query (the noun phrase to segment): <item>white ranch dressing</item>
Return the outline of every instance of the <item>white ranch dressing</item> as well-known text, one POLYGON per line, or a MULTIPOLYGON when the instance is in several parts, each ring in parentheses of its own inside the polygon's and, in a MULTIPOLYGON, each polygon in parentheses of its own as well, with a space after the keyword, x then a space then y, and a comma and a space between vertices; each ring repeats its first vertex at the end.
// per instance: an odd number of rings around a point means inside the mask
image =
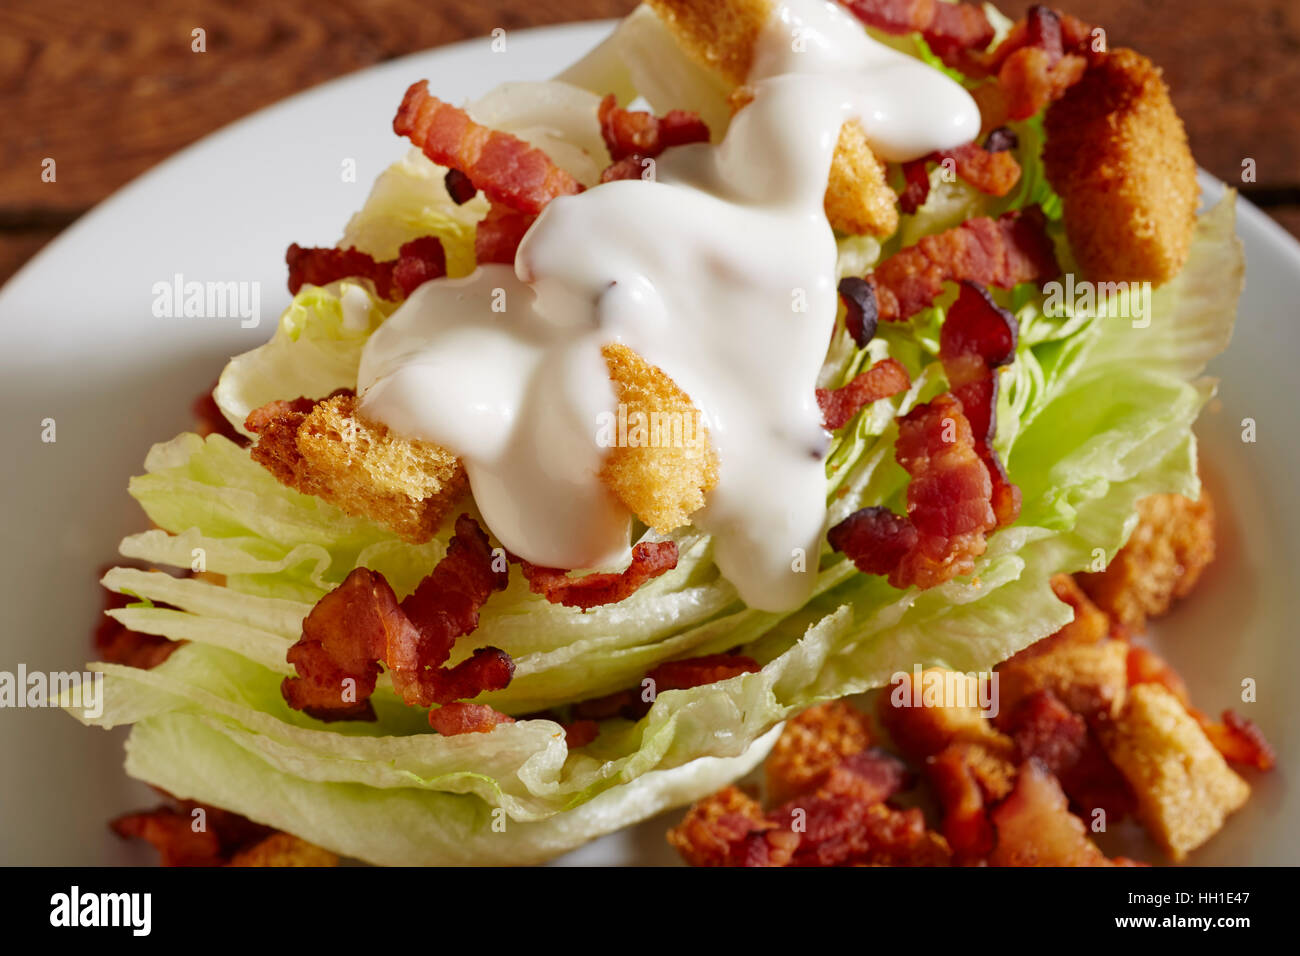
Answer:
POLYGON ((677 147, 657 159, 655 181, 617 181, 551 202, 524 238, 513 268, 488 264, 465 278, 423 284, 374 334, 364 350, 359 377, 362 412, 406 436, 436 442, 463 458, 477 505, 491 531, 510 551, 540 565, 573 568, 617 567, 628 560, 630 515, 597 477, 604 456, 598 423, 617 406, 600 347, 620 341, 668 374, 701 410, 719 459, 719 481, 692 522, 713 536, 717 566, 751 607, 781 612, 802 605, 813 587, 826 515, 824 459, 827 442, 814 392, 836 316, 836 244, 823 210, 825 186, 840 126, 858 117, 876 154, 898 162, 973 140, 979 129, 979 112, 966 91, 942 74, 869 38, 859 23, 837 5, 821 0, 785 0, 764 30, 749 81, 754 100, 735 116, 721 144, 677 147))

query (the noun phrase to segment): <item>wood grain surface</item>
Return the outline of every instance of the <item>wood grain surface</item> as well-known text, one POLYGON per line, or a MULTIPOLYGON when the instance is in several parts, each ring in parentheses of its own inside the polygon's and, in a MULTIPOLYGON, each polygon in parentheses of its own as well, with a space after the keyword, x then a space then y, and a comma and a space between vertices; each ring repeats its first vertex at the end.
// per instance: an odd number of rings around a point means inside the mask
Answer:
MULTIPOLYGON (((82 0, 3 0, 0 11, 0 283, 84 211, 145 170, 201 136, 266 104, 336 76, 418 50, 490 33, 554 23, 623 15, 636 0, 119 0, 91 5, 82 0), (48 157, 57 161, 57 182, 42 182, 42 161, 48 157), (206 30, 206 53, 192 51, 192 30, 206 30)), ((1300 1, 1288 0, 1066 0, 1064 8, 1107 29, 1111 44, 1137 47, 1163 66, 1200 164, 1236 185, 1300 236, 1300 116, 1292 96, 1300 84, 1300 1), (1241 183, 1243 163, 1252 159, 1257 182, 1241 183)), ((1008 0, 1001 9, 1017 16, 1030 4, 1025 0, 1008 0)))

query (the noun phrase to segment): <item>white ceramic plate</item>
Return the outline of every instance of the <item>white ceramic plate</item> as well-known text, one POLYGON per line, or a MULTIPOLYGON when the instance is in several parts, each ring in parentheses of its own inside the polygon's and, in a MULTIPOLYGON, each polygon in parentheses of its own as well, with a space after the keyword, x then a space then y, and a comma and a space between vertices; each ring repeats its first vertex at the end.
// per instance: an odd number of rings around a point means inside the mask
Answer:
MULTIPOLYGON (((511 33, 501 54, 485 38, 419 54, 334 81, 253 115, 193 145, 129 185, 71 227, 0 290, 0 427, 5 505, 0 561, 0 671, 77 670, 88 657, 90 632, 102 604, 97 571, 115 558, 118 539, 141 528, 143 517, 124 489, 151 444, 192 426, 190 403, 216 377, 226 358, 264 342, 288 299, 283 258, 288 243, 332 245, 378 173, 406 149, 391 132, 391 115, 409 82, 426 76, 438 95, 454 102, 481 94, 498 82, 552 76, 609 32, 610 24, 583 24, 511 33), (238 319, 159 319, 152 314, 153 285, 180 273, 188 280, 260 282, 261 326, 244 329, 238 319), (42 442, 42 420, 56 421, 56 442, 42 442), (356 161, 355 183, 340 175, 347 160, 356 161)), ((1292 307, 1300 297, 1300 247, 1259 210, 1242 203, 1239 231, 1246 244, 1249 274, 1234 346, 1210 370, 1224 379, 1219 400, 1200 425, 1205 462, 1220 511, 1221 553, 1198 591, 1161 625, 1164 646, 1207 711, 1233 706, 1262 725, 1279 751, 1280 769, 1259 781, 1254 799, 1194 861, 1201 864, 1290 863, 1300 861, 1300 793, 1285 783, 1300 754, 1288 701, 1292 676, 1300 673, 1300 643, 1291 630, 1292 591, 1300 561, 1299 445, 1291 433, 1300 390, 1294 364, 1300 344, 1292 307), (1237 699, 1244 676, 1258 681, 1258 703, 1243 704, 1237 699), (1241 442, 1241 420, 1256 420, 1258 442, 1241 442)), ((153 794, 121 773, 123 733, 87 729, 57 710, 0 710, 0 864, 102 864, 151 861, 153 851, 115 839, 104 825, 113 815, 153 803, 153 794)), ((673 862, 662 837, 669 815, 571 853, 564 862, 611 864, 673 862)))

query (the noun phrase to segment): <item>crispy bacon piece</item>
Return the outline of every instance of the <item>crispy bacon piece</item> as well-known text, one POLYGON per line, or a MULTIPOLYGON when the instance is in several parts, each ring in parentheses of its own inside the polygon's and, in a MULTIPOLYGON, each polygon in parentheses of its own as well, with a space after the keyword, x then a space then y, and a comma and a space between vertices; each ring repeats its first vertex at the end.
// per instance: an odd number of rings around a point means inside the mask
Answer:
POLYGON ((900 208, 906 213, 913 215, 928 198, 930 185, 927 164, 940 164, 951 159, 958 176, 983 193, 999 197, 1007 195, 1020 179, 1021 168, 1015 156, 1006 148, 991 150, 972 142, 952 149, 933 152, 924 157, 903 164, 903 171, 907 186, 899 199, 900 208))
POLYGON ((494 591, 504 590, 508 577, 505 569, 495 570, 490 541, 474 519, 463 513, 456 521, 455 532, 443 559, 400 606, 419 635, 414 646, 405 642, 410 632, 401 631, 397 642, 390 643, 389 656, 383 659, 392 673, 394 689, 409 704, 423 706, 442 704, 506 686, 513 675, 513 663, 506 653, 495 648, 481 648, 453 668, 444 668, 456 640, 477 628, 479 610, 494 591))
POLYGON ((994 846, 994 831, 987 804, 997 798, 983 787, 971 751, 979 746, 967 743, 953 743, 926 760, 926 774, 938 802, 943 809, 942 832, 957 860, 964 863, 984 858, 994 846))
POLYGON ((975 437, 975 449, 987 468, 993 484, 992 502, 999 526, 1010 524, 1018 517, 1021 504, 1020 490, 1010 480, 993 444, 996 428, 996 411, 999 381, 997 369, 1014 361, 1019 327, 1011 313, 997 305, 985 289, 970 281, 964 281, 957 299, 948 311, 940 336, 940 356, 953 393, 961 402, 975 437))
POLYGON ((430 236, 409 241, 400 247, 398 259, 380 261, 354 248, 305 248, 292 243, 285 256, 289 269, 288 291, 295 295, 305 283, 320 286, 344 278, 365 278, 372 281, 380 298, 393 301, 407 296, 422 283, 446 275, 445 255, 440 239, 430 236))
POLYGON ((567 748, 573 749, 585 746, 591 743, 599 736, 600 730, 599 724, 595 720, 585 719, 580 719, 563 724, 567 748))
POLYGON ((549 602, 584 609, 620 602, 633 594, 642 584, 676 567, 679 552, 674 541, 638 543, 633 549, 631 564, 621 572, 596 573, 577 578, 570 578, 566 570, 540 567, 518 558, 514 558, 519 564, 532 592, 544 596, 549 602))
POLYGON ((992 504, 993 486, 988 470, 975 449, 975 439, 960 400, 948 393, 917 407, 901 419, 895 454, 912 479, 907 490, 908 516, 896 516, 878 507, 863 509, 830 530, 827 537, 834 549, 846 554, 865 573, 886 574, 894 587, 932 587, 972 571, 974 559, 985 551, 985 534, 998 526, 992 504))
POLYGON ((275 831, 231 812, 190 801, 173 801, 158 806, 152 810, 126 814, 111 821, 110 827, 119 837, 145 839, 160 852, 160 866, 172 867, 222 866, 239 852, 273 835, 275 831))
POLYGON ((925 588, 973 571, 973 559, 984 552, 984 534, 996 527, 996 517, 991 506, 992 485, 987 470, 974 448, 974 436, 959 399, 951 395, 943 395, 913 410, 901 420, 895 455, 911 478, 907 492, 908 515, 920 536, 916 547, 903 559, 890 581, 901 588, 912 584, 925 588))
POLYGON ((1117 821, 1132 811, 1134 802, 1130 787, 1111 761, 1083 718, 1070 710, 1050 691, 1038 691, 1018 703, 1006 719, 1003 728, 1015 741, 1017 757, 1020 763, 1035 757, 1057 777, 1072 803, 1086 815, 1099 807, 1106 812, 1108 821, 1117 821))
POLYGON ((647 678, 653 680, 656 694, 671 690, 683 690, 728 679, 746 673, 752 673, 760 670, 759 664, 752 658, 741 655, 724 653, 662 663, 647 672, 647 678))
POLYGON ((483 220, 478 223, 475 236, 475 249, 476 259, 479 264, 490 263, 513 265, 520 241, 537 217, 533 215, 518 212, 506 206, 493 202, 483 220))
POLYGON ((963 68, 973 75, 996 74, 996 79, 973 90, 986 128, 1000 125, 1008 120, 1022 120, 1037 114, 1081 79, 1089 64, 1105 56, 1107 51, 1093 49, 1092 27, 1074 17, 1064 16, 1045 6, 1037 5, 1029 9, 1026 18, 1016 24, 1001 44, 987 56, 966 56, 963 68))
POLYGON ((819 867, 855 865, 911 866, 945 866, 950 862, 948 846, 927 829, 922 812, 916 808, 899 810, 881 803, 869 803, 850 797, 819 791, 816 795, 795 800, 770 816, 788 826, 795 811, 803 811, 804 830, 788 865, 819 867))
POLYGON ((1201 712, 1193 708, 1190 712, 1198 721, 1214 746, 1228 761, 1266 771, 1272 770, 1276 761, 1275 751, 1254 722, 1242 717, 1232 710, 1224 710, 1220 722, 1214 722, 1201 712))
POLYGON ((970 3, 949 3, 944 0, 840 0, 844 5, 866 25, 894 35, 920 32, 935 54, 947 62, 963 51, 984 49, 992 42, 995 32, 982 8, 970 3))
POLYGON ((994 866, 1109 866, 1114 864, 1104 856, 1089 837, 1083 821, 1069 813, 1066 798, 1057 781, 1040 761, 1031 759, 1020 767, 1015 790, 991 813, 998 840, 988 862, 994 866))
POLYGON ((247 447, 250 443, 249 439, 237 431, 221 411, 213 395, 217 383, 213 382, 213 387, 205 391, 197 397, 191 407, 196 420, 196 432, 203 437, 218 433, 241 447, 247 447))
POLYGON ((609 93, 601 102, 598 113, 602 136, 614 162, 633 156, 640 158, 657 156, 666 149, 674 146, 708 141, 710 133, 704 121, 694 112, 677 109, 672 110, 660 117, 645 111, 631 111, 618 107, 615 96, 609 93))
POLYGON ((872 506, 861 509, 828 530, 828 541, 835 551, 848 555, 859 569, 867 574, 887 575, 893 572, 908 553, 917 546, 919 534, 907 517, 897 514, 882 506, 872 506))
POLYGON ((956 228, 922 238, 917 244, 901 250, 883 261, 874 271, 880 318, 890 322, 902 320, 929 306, 942 291, 945 281, 969 280, 1008 289, 1024 282, 1043 282, 1060 273, 1051 239, 1047 236, 1042 211, 1035 209, 1006 213, 997 220, 981 217, 969 220, 956 228))
POLYGON ((503 724, 514 723, 514 719, 488 706, 461 702, 452 702, 430 710, 428 717, 430 726, 441 735, 450 736, 471 733, 487 733, 497 726, 503 724))
POLYGON ((655 696, 665 691, 687 689, 759 670, 761 666, 752 658, 736 654, 715 654, 705 656, 663 663, 647 672, 644 679, 651 682, 649 696, 643 693, 644 685, 576 703, 571 710, 574 720, 603 720, 618 717, 637 721, 648 712, 655 696))
POLYGON ((690 865, 702 867, 741 866, 780 866, 788 863, 800 836, 765 819, 760 804, 736 787, 729 786, 693 805, 679 825, 668 832, 668 841, 690 865))
POLYGON ((401 610, 393 591, 382 575, 362 567, 353 570, 341 585, 321 598, 304 620, 302 636, 288 651, 287 660, 294 666, 298 676, 285 678, 280 689, 289 706, 321 720, 375 720, 375 713, 369 699, 374 690, 380 669, 378 662, 389 656, 388 645, 397 642, 416 644, 419 635, 401 610))
MULTIPOLYGON (((129 630, 125 625, 104 613, 94 629, 93 643, 100 660, 142 669, 152 669, 164 661, 185 642, 171 640, 160 635, 144 634, 129 630)), ((136 599, 131 596, 105 589, 105 611, 123 608, 136 599)))
POLYGON ((477 190, 470 178, 458 169, 449 168, 444 178, 444 184, 449 196, 455 204, 462 205, 477 196, 477 190))
POLYGON ((846 384, 836 389, 816 389, 816 397, 823 416, 823 427, 828 431, 835 431, 847 424, 861 409, 874 402, 897 394, 908 389, 911 383, 906 369, 895 359, 891 357, 879 361, 846 384))
POLYGON ((537 215, 551 199, 580 192, 583 188, 570 174, 555 164, 546 154, 513 135, 486 127, 474 122, 464 110, 452 106, 428 94, 427 81, 419 81, 408 88, 393 122, 394 133, 407 138, 435 163, 457 169, 491 200, 520 212, 537 215))
POLYGON ((461 515, 446 555, 410 596, 399 604, 383 575, 365 568, 354 569, 340 586, 323 597, 304 620, 302 638, 289 649, 288 657, 298 674, 283 681, 282 693, 289 706, 322 720, 374 720, 371 698, 382 662, 389 670, 395 690, 409 706, 443 704, 505 687, 513 675, 513 661, 499 648, 481 648, 452 668, 444 668, 456 639, 477 627, 479 609, 493 591, 504 589, 507 572, 494 570, 488 538, 471 517, 461 515))
POLYGON ((837 290, 846 307, 845 326, 859 348, 865 348, 874 337, 877 329, 877 304, 874 282, 870 280, 856 277, 845 277, 839 282, 837 290))
POLYGON ((649 165, 645 157, 634 155, 615 161, 603 170, 600 179, 601 184, 615 181, 640 179, 645 176, 649 165))

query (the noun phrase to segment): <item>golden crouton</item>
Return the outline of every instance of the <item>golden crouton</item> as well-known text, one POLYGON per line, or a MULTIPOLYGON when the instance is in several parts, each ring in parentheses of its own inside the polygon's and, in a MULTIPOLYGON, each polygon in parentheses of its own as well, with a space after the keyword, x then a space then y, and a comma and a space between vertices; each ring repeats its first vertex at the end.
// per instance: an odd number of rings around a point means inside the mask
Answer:
POLYGON ((1214 556, 1215 548, 1213 503, 1203 486, 1199 500, 1193 500, 1181 495, 1163 494, 1147 497, 1138 503, 1139 522, 1129 539, 1104 572, 1078 575, 1080 584, 1093 600, 1125 626, 1135 631, 1143 631, 1147 618, 1165 613, 1176 599, 1189 594, 1214 556))
POLYGON ((1038 691, 1051 691, 1069 710, 1086 717, 1115 717, 1123 705, 1127 683, 1128 643, 1117 640, 1106 640, 1089 644, 1061 643, 1045 653, 1026 656, 1018 655, 998 666, 1000 706, 1003 712, 1010 714, 1020 701, 1038 691))
POLYGON ((435 444, 405 439, 391 434, 386 426, 365 420, 357 414, 355 395, 342 392, 315 404, 308 412, 296 407, 297 403, 275 402, 254 411, 247 426, 260 435, 251 456, 274 474, 279 481, 306 494, 318 496, 351 515, 366 517, 386 525, 404 539, 416 543, 431 539, 444 516, 469 487, 460 460, 435 444))
POLYGON ((629 426, 629 440, 610 449, 600 472, 601 479, 640 520, 664 534, 687 523, 691 514, 703 505, 705 496, 718 482, 718 462, 700 415, 688 396, 665 374, 625 346, 611 343, 602 349, 618 401, 625 409, 629 426), (644 440, 633 444, 632 435, 639 424, 644 440))
POLYGON ((1010 738, 995 729, 977 704, 979 683, 976 677, 938 668, 922 671, 919 690, 914 675, 904 674, 878 697, 878 712, 882 724, 894 742, 907 757, 918 761, 937 753, 955 742, 981 744, 993 755, 1005 758, 1012 754, 1014 746, 1010 738), (945 687, 964 697, 964 702, 951 698, 945 687))
POLYGON ((1250 795, 1250 786, 1232 771, 1196 721, 1171 692, 1158 684, 1138 684, 1130 689, 1125 707, 1113 725, 1103 730, 1101 739, 1112 761, 1130 783, 1138 801, 1138 817, 1173 860, 1180 861, 1219 831, 1228 815, 1241 807, 1250 795))
MULTIPOLYGON (((775 11, 775 0, 649 0, 650 5, 690 56, 735 86, 745 83, 749 75, 758 38, 775 11)), ((825 203, 826 216, 836 231, 848 234, 871 234, 884 239, 898 228, 897 196, 886 181, 885 168, 869 149, 861 125, 851 121, 841 129, 829 177, 825 203)))
POLYGON ((837 232, 853 235, 871 235, 882 238, 892 235, 898 227, 899 219, 897 196, 887 183, 885 167, 869 148, 863 128, 855 119, 841 126, 823 205, 828 219, 837 232))
POLYGON ((302 840, 288 833, 278 832, 236 854, 227 865, 233 867, 337 867, 340 861, 336 854, 302 840))
MULTIPOLYGON (((306 400, 272 402, 249 415, 248 428, 260 437, 251 455, 284 484, 332 503, 347 513, 381 522, 405 539, 417 543, 431 540, 444 517, 469 487, 460 459, 436 444, 394 436, 384 424, 368 421, 358 414, 354 394, 342 392, 314 404, 306 400)), ((629 442, 610 449, 600 477, 623 503, 646 524, 665 534, 686 523, 718 481, 717 458, 697 409, 667 375, 622 345, 609 345, 603 350, 618 399, 627 414, 629 442), (644 441, 631 442, 639 423, 644 441)))
POLYGON ((1159 69, 1150 60, 1129 49, 1117 49, 1088 68, 1082 80, 1047 110, 1046 142, 1043 157, 1049 181, 1064 201, 1064 220, 1070 245, 1086 277, 1093 281, 1148 281, 1161 285, 1180 271, 1190 250, 1199 195, 1196 168, 1182 123, 1173 106, 1159 69))
POLYGON ((816 790, 842 758, 864 751, 872 745, 868 716, 843 701, 834 701, 810 707, 788 722, 766 762, 766 786, 768 799, 771 804, 782 804, 802 793, 816 790))

